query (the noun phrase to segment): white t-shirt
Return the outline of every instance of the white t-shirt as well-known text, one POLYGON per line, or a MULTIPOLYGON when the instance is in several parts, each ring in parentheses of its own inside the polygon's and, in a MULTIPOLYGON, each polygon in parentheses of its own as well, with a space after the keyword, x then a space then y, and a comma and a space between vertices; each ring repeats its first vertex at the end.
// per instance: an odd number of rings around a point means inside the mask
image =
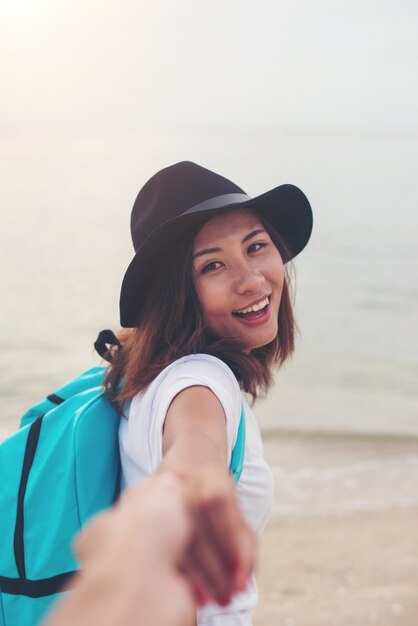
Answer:
MULTIPOLYGON (((141 482, 156 472, 162 460, 162 443, 163 427, 167 411, 174 397, 185 388, 198 385, 210 388, 222 404, 226 417, 226 427, 229 461, 236 440, 241 410, 241 403, 244 403, 246 426, 246 438, 243 471, 236 487, 237 499, 248 524, 259 534, 267 520, 273 500, 273 476, 264 458, 260 432, 252 410, 242 395, 238 384, 230 368, 218 358, 204 354, 184 356, 163 370, 146 389, 133 398, 128 409, 126 418, 121 420, 119 435, 122 469, 122 488, 141 482)), ((258 595, 254 574, 245 591, 236 595, 226 608, 213 604, 207 605, 198 612, 198 626, 252 626, 251 613, 257 603, 258 595)))

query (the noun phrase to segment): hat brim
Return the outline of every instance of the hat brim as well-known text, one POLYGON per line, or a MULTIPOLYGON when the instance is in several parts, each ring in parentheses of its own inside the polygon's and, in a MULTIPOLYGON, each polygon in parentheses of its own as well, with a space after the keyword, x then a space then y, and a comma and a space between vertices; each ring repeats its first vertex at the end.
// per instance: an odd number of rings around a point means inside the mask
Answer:
POLYGON ((301 252, 308 242, 311 234, 313 222, 311 206, 305 194, 296 186, 289 184, 283 184, 259 196, 240 202, 236 202, 204 210, 190 211, 165 222, 152 231, 137 251, 126 272, 122 283, 120 299, 120 316, 121 326, 127 328, 136 326, 143 301, 146 294, 149 277, 153 270, 156 260, 163 250, 193 227, 203 223, 224 209, 241 207, 250 209, 268 221, 284 240, 290 253, 288 261, 292 259, 301 252))

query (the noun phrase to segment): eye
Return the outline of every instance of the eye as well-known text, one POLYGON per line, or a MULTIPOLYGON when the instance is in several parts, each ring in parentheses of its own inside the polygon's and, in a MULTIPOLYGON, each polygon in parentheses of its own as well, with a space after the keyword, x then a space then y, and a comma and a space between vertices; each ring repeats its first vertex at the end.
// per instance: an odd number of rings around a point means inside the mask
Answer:
POLYGON ((264 242, 258 242, 251 244, 248 248, 248 253, 257 252, 262 249, 266 247, 268 244, 264 242))
POLYGON ((222 267, 222 263, 218 261, 214 261, 207 264, 207 265, 202 268, 201 273, 205 274, 216 270, 217 268, 218 270, 221 265, 222 267))

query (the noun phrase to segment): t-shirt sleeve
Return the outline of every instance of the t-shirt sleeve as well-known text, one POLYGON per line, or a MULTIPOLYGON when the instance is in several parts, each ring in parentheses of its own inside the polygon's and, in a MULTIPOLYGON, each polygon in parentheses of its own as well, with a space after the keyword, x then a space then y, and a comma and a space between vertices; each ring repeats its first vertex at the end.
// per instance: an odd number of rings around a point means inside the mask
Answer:
MULTIPOLYGON (((162 460, 162 440, 164 423, 169 406, 176 395, 183 390, 192 386, 204 386, 209 388, 218 398, 223 408, 226 418, 226 430, 228 449, 228 464, 236 440, 241 410, 241 395, 238 383, 232 371, 220 359, 207 355, 191 355, 178 360, 160 373, 141 397, 141 407, 149 410, 141 410, 136 414, 134 397, 129 414, 129 421, 142 420, 141 429, 142 436, 147 438, 148 466, 147 470, 152 473, 156 471, 162 460)), ((145 441, 140 442, 131 442, 129 447, 138 454, 145 441)), ((130 426, 135 426, 131 421, 130 426)), ((133 428, 132 433, 137 430, 133 428)))

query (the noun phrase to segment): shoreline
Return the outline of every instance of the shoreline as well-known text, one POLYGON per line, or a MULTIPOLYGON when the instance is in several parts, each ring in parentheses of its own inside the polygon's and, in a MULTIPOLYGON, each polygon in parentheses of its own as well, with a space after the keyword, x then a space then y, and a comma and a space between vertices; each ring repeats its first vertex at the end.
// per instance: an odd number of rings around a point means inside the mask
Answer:
MULTIPOLYGON (((412 433, 395 433, 383 431, 379 432, 340 430, 330 430, 296 429, 276 427, 267 425, 264 427, 260 424, 260 429, 263 441, 297 439, 310 441, 325 440, 339 442, 353 441, 354 442, 363 440, 373 442, 384 442, 389 441, 402 443, 403 442, 416 442, 418 445, 418 434, 412 433)), ((0 421, 0 442, 17 430, 21 417, 20 413, 15 420, 9 420, 0 421)))
POLYGON ((303 429, 277 428, 273 426, 262 427, 261 425, 260 429, 263 441, 297 439, 311 441, 323 440, 339 442, 357 442, 362 440, 372 442, 385 442, 389 441, 402 443, 407 442, 415 442, 418 446, 418 434, 412 433, 393 433, 384 431, 380 432, 376 432, 341 430, 321 430, 303 429))

